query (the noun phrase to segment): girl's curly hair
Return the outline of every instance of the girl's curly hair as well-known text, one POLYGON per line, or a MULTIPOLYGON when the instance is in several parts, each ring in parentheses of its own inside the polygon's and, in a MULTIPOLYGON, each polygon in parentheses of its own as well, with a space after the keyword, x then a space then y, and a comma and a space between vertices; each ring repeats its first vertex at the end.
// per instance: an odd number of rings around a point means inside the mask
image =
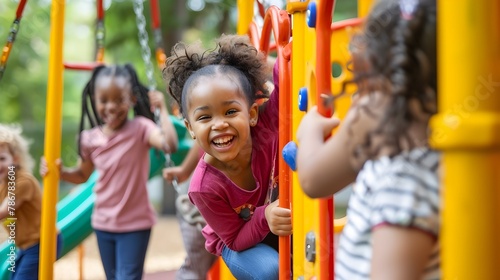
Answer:
POLYGON ((23 137, 22 133, 22 129, 20 125, 16 124, 0 124, 0 145, 6 145, 9 150, 10 154, 17 159, 17 168, 31 173, 34 165, 34 161, 32 157, 29 152, 30 141, 23 137))
POLYGON ((267 80, 268 72, 266 60, 264 54, 258 51, 250 42, 248 36, 244 35, 222 35, 216 42, 216 47, 211 50, 204 50, 199 43, 188 45, 181 43, 176 44, 166 62, 166 66, 163 71, 163 77, 168 83, 168 90, 170 94, 180 105, 183 116, 186 117, 186 97, 194 86, 196 86, 200 77, 213 77, 222 76, 235 78, 250 104, 260 98, 268 98, 269 94, 265 84, 267 80))
MULTIPOLYGON (((411 148, 419 144, 414 142, 408 134, 408 126, 419 118, 411 108, 410 104, 416 101, 421 112, 431 115, 436 112, 437 94, 436 30, 436 0, 419 0, 410 18, 403 16, 400 7, 400 1, 392 0, 384 0, 377 3, 367 19, 362 33, 354 37, 351 42, 355 80, 358 86, 358 90, 365 93, 382 92, 387 94, 390 98, 388 106, 382 115, 378 126, 368 134, 364 142, 357 149, 370 158, 377 154, 380 147, 374 147, 374 137, 380 137, 384 139, 382 146, 391 148, 393 156, 402 151, 401 143, 406 143, 411 148)), ((374 114, 372 108, 365 106, 359 109, 370 115, 374 114)))

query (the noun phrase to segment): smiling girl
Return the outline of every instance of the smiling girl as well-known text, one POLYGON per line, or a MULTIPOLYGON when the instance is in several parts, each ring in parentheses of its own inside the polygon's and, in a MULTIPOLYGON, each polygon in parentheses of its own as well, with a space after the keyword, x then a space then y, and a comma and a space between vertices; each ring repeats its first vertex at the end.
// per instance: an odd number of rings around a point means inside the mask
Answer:
MULTIPOLYGON (((154 147, 168 153, 174 152, 177 147, 177 134, 168 116, 168 112, 162 94, 157 91, 150 91, 140 83, 133 67, 128 65, 99 66, 95 69, 90 80, 83 91, 82 115, 81 119, 79 143, 79 154, 81 159, 75 168, 62 168, 60 174, 62 180, 76 184, 85 183, 95 168, 98 172, 99 178, 94 189, 96 196, 94 210, 92 216, 92 226, 96 234, 101 258, 107 279, 142 279, 143 267, 152 226, 156 223, 156 215, 149 200, 146 186, 149 170, 149 148, 154 147), (162 128, 158 128, 152 120, 154 108, 159 108, 162 128), (133 107, 136 116, 131 119, 127 116, 133 107), (85 120, 89 121, 92 128, 84 129, 85 120)), ((46 163, 42 160, 41 174, 47 173, 46 163)))
MULTIPOLYGON (((213 254, 221 256, 236 279, 278 279, 279 268, 276 235, 290 235, 292 231, 290 210, 278 207, 278 200, 271 193, 276 190, 278 142, 278 87, 269 97, 265 84, 268 72, 265 57, 251 46, 247 36, 224 35, 217 41, 217 49, 207 53, 194 45, 177 44, 167 62, 167 66, 164 72, 171 94, 180 104, 185 123, 192 137, 204 152, 193 174, 188 195, 208 223, 203 230, 206 241, 206 249, 213 254), (270 98, 264 105, 258 106, 256 100, 262 98, 270 98)), ((277 79, 277 68, 275 68, 275 83, 277 79)))

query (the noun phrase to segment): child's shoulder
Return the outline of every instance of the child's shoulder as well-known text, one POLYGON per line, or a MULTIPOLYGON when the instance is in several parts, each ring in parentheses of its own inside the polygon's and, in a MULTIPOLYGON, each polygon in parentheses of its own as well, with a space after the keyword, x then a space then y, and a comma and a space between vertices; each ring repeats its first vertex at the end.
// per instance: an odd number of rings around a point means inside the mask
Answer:
POLYGON ((139 115, 137 116, 136 116, 130 121, 135 122, 153 122, 153 123, 155 122, 150 119, 144 116, 139 115))
POLYGON ((400 189, 412 190, 414 192, 421 192, 430 190, 435 191, 439 189, 438 176, 438 170, 440 157, 438 152, 427 148, 416 148, 410 151, 403 152, 393 157, 384 156, 374 160, 367 161, 358 175, 358 182, 364 182, 370 185, 373 190, 400 189))
POLYGON ((193 173, 190 184, 189 191, 192 192, 205 192, 210 189, 213 190, 215 186, 231 184, 233 183, 221 171, 212 165, 206 162, 203 157, 201 157, 193 173))
POLYGON ((22 170, 22 171, 16 173, 16 185, 20 187, 29 187, 34 186, 38 187, 40 186, 38 180, 30 173, 26 171, 22 170))
POLYGON ((142 116, 137 116, 130 120, 130 123, 136 126, 142 126, 146 125, 147 126, 156 125, 156 123, 152 120, 146 117, 142 116))
POLYGON ((91 137, 97 133, 102 133, 102 126, 100 125, 94 127, 82 130, 80 134, 81 134, 81 137, 91 137))

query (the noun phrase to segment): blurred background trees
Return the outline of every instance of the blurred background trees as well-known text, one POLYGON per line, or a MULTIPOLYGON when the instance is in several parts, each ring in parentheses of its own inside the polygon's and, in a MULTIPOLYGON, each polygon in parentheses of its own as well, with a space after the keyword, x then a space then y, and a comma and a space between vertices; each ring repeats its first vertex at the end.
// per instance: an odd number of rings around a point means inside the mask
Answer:
MULTIPOLYGON (((5 123, 17 122, 22 125, 27 136, 33 141, 31 153, 37 161, 43 153, 43 148, 45 117, 50 29, 51 0, 29 0, 26 5, 18 34, 9 58, 3 77, 0 81, 0 122, 5 123)), ((222 33, 235 33, 237 17, 236 0, 160 0, 160 11, 164 46, 167 56, 174 44, 180 40, 190 42, 200 39, 207 45, 222 33)), ((131 63, 136 66, 141 80, 146 84, 145 65, 142 60, 135 15, 133 9, 133 0, 109 0, 105 2, 105 63, 131 63)), ((64 46, 64 60, 72 62, 92 61, 94 56, 96 11, 95 0, 66 0, 64 46)), ((79 118, 81 113, 81 91, 90 76, 90 72, 67 70, 64 73, 63 135, 61 151, 64 163, 72 166, 77 160, 76 138, 79 118)), ((19 0, 0 0, 0 46, 4 47, 16 11, 19 0)), ((334 17, 337 20, 356 16, 356 1, 348 0, 338 0, 334 17)), ((149 1, 144 1, 144 14, 146 18, 151 48, 155 48, 150 26, 151 19, 149 1)), ((165 84, 161 78, 161 70, 156 68, 155 76, 159 90, 165 91, 165 84)), ((284 9, 284 0, 264 1, 265 7, 274 4, 284 9)))

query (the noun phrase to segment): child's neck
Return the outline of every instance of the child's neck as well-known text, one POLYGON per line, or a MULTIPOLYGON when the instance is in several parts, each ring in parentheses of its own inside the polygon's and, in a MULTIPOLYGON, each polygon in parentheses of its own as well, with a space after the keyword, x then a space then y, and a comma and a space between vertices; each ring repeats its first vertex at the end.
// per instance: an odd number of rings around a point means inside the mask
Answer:
POLYGON ((103 135, 109 136, 113 135, 119 131, 124 127, 128 120, 127 118, 120 126, 113 128, 110 127, 106 124, 105 123, 102 127, 102 132, 105 134, 103 135))
POLYGON ((206 162, 213 166, 219 170, 229 178, 230 180, 241 188, 247 190, 252 190, 256 187, 255 181, 252 170, 251 163, 251 153, 247 156, 238 158, 229 162, 222 162, 208 155, 210 158, 206 158, 206 162))
POLYGON ((248 164, 242 166, 242 165, 231 164, 226 165, 225 170, 221 170, 231 181, 241 188, 250 191, 254 189, 256 185, 251 166, 251 162, 249 160, 248 164))

